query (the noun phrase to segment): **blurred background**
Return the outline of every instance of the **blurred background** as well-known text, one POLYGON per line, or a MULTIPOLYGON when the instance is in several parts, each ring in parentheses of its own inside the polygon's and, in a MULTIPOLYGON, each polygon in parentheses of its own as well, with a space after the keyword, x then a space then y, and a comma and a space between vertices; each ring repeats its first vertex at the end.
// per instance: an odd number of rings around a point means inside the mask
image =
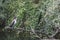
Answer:
MULTIPOLYGON (((51 36, 56 33, 58 27, 59 29, 60 27, 60 1, 58 0, 0 0, 0 40, 36 40, 45 39, 49 39, 50 37, 51 36), (17 24, 12 24, 13 29, 7 29, 7 30, 3 28, 8 27, 9 27, 12 22, 13 22, 15 16, 17 18, 16 23, 17 24)), ((60 39, 60 36, 56 35, 58 36, 54 37, 54 39, 60 39)))

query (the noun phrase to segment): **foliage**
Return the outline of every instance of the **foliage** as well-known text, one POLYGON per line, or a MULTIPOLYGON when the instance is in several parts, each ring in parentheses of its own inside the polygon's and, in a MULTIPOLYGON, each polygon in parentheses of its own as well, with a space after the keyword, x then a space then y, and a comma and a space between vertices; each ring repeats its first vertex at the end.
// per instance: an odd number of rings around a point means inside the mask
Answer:
POLYGON ((49 38, 47 37, 50 36, 54 34, 56 30, 54 30, 55 27, 59 27, 60 25, 59 26, 60 22, 59 19, 60 21, 60 13, 59 15, 60 11, 59 12, 60 8, 59 10, 60 6, 59 3, 60 5, 59 1, 60 2, 59 0, 52 1, 54 0, 39 0, 39 3, 35 4, 34 2, 36 1, 33 2, 33 0, 7 0, 3 1, 5 0, 0 0, 0 15, 1 13, 0 17, 3 16, 1 17, 6 19, 6 25, 8 26, 10 24, 14 17, 15 15, 17 18, 17 22, 15 26, 13 27, 16 28, 24 28, 25 30, 21 32, 19 31, 15 32, 17 31, 13 32, 10 32, 6 33, 8 37, 7 36, 6 40, 30 40, 28 39, 35 40, 39 40, 40 38, 44 39, 42 38, 49 38), (31 32, 28 31, 33 31, 31 32), (10 35, 10 33, 11 33, 11 34, 10 35), (48 35, 49 36, 47 36, 47 35, 48 35))

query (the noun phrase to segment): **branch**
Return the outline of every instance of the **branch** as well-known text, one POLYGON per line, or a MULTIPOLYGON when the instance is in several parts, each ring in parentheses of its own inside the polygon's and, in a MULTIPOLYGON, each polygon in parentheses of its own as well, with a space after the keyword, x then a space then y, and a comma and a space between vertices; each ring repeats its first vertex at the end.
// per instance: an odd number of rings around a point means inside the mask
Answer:
POLYGON ((51 36, 48 37, 50 38, 55 38, 57 34, 57 36, 58 36, 60 29, 58 27, 55 33, 56 34, 51 35, 51 36))

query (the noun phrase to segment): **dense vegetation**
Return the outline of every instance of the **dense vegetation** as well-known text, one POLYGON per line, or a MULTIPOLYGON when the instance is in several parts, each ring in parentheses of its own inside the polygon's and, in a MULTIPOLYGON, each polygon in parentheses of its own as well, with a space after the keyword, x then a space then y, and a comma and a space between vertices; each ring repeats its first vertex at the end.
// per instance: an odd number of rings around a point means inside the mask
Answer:
MULTIPOLYGON (((0 0, 0 29, 4 31, 0 33, 0 35, 3 37, 0 37, 1 40, 38 40, 47 38, 54 37, 51 35, 55 34, 58 29, 59 29, 60 25, 60 1, 58 0, 0 0), (17 18, 17 22, 14 26, 14 29, 12 30, 4 30, 4 27, 8 27, 11 23, 13 20, 15 16, 17 18), (20 30, 17 30, 18 29, 20 30)), ((59 36, 55 37, 58 38, 58 37, 59 36)))

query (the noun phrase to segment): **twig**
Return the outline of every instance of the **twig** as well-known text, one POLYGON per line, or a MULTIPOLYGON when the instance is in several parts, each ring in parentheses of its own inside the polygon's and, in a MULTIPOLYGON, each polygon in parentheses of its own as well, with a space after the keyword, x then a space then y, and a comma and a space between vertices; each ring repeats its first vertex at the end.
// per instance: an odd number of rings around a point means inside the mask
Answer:
POLYGON ((54 34, 50 36, 49 37, 49 38, 53 38, 59 33, 59 29, 57 29, 55 33, 56 34, 54 34))

